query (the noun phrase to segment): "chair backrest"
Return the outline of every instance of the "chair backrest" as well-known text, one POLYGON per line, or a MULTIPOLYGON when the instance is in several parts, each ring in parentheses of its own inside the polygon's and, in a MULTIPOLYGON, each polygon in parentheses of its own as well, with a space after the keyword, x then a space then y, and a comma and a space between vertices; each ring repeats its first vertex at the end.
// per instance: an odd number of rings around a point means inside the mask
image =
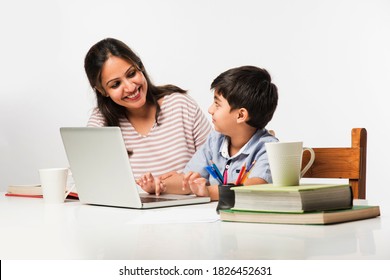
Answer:
MULTIPOLYGON (((312 147, 315 152, 315 160, 313 164, 303 177, 308 178, 337 178, 348 179, 353 191, 353 195, 355 199, 365 199, 366 195, 366 165, 367 143, 367 132, 365 128, 353 128, 351 134, 351 147, 323 148, 318 148, 312 147)), ((305 152, 303 156, 302 165, 305 166, 309 159, 309 153, 305 152)))

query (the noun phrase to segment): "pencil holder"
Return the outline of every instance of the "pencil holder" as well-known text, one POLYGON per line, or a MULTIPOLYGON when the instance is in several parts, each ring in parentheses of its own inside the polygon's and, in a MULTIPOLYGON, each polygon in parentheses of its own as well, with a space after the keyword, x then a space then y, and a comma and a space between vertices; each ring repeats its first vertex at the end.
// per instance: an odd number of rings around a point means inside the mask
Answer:
POLYGON ((218 186, 219 194, 219 199, 218 204, 216 210, 218 214, 220 210, 225 210, 233 208, 235 203, 235 192, 230 188, 234 187, 243 186, 241 185, 228 184, 224 185, 220 185, 218 186))

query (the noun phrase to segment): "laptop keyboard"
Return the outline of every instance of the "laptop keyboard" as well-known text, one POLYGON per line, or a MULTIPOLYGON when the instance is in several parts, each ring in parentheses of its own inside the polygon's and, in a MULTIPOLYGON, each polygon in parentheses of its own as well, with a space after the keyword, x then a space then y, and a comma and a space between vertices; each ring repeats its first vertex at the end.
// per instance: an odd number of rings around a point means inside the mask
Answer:
POLYGON ((141 202, 144 203, 156 202, 169 201, 176 200, 174 199, 167 198, 155 197, 141 197, 141 202))

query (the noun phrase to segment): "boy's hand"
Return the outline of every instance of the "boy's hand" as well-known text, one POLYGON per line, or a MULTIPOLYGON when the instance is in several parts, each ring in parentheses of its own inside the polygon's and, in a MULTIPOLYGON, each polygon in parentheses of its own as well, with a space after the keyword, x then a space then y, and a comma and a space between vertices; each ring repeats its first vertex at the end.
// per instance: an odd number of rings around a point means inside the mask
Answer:
POLYGON ((142 189, 150 194, 154 194, 159 195, 166 190, 166 188, 163 182, 160 178, 154 178, 154 177, 151 173, 147 173, 143 175, 135 182, 142 188, 142 189))
POLYGON ((206 179, 202 177, 199 173, 195 172, 189 172, 183 176, 183 187, 189 187, 194 194, 198 196, 206 197, 209 196, 209 192, 206 185, 207 181, 206 179))

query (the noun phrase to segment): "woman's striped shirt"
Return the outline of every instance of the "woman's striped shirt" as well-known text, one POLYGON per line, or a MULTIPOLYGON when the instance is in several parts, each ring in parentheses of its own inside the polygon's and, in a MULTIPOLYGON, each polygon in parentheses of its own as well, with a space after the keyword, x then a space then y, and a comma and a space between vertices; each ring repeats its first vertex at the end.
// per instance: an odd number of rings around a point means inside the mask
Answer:
MULTIPOLYGON (((195 101, 188 94, 174 93, 164 97, 158 119, 159 125, 154 124, 147 135, 140 135, 126 118, 120 119, 120 125, 126 148, 131 154, 129 157, 135 178, 139 178, 143 174, 150 172, 155 176, 159 176, 170 171, 174 171, 181 172, 192 156, 205 141, 211 129, 210 123, 195 101)), ((105 121, 103 116, 97 108, 93 112, 87 125, 91 127, 101 127, 105 126, 105 121)))

